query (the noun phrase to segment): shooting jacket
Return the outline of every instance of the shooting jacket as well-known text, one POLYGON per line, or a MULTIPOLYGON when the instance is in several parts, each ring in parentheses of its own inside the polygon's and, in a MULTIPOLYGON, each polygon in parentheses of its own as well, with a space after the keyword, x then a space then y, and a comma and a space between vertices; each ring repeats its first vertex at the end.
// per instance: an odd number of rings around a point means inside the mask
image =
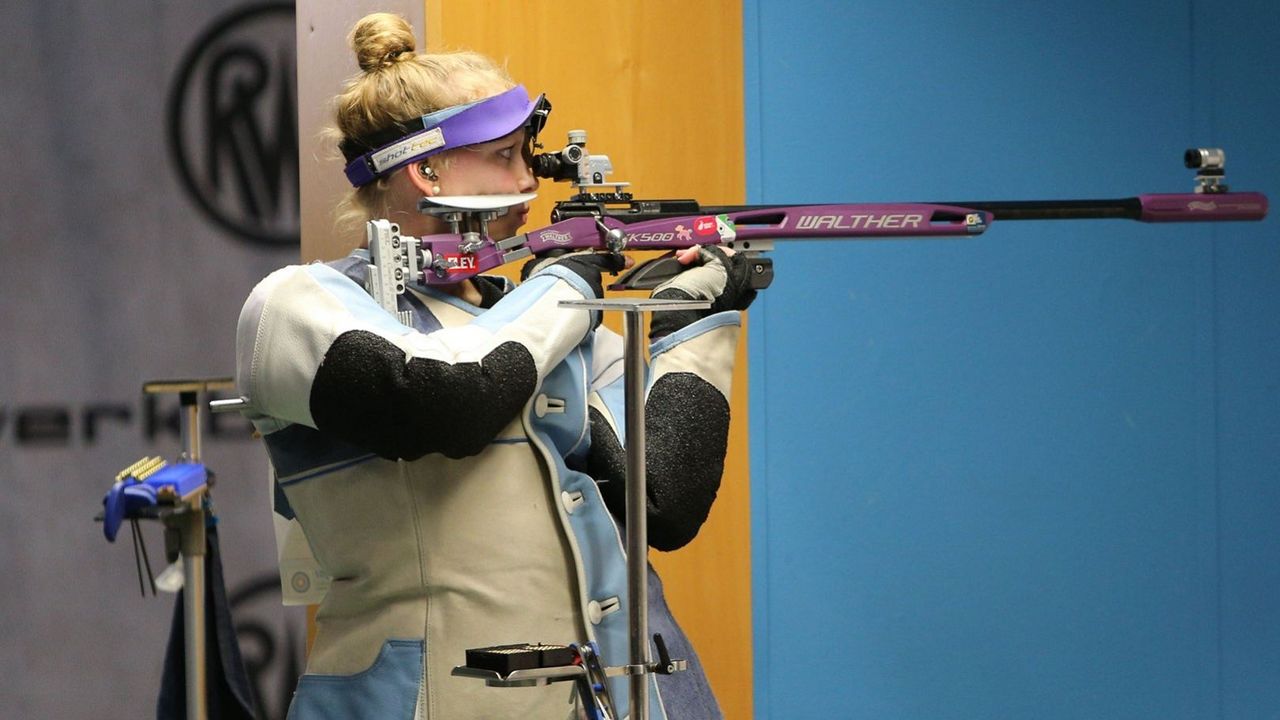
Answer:
MULTIPOLYGON (((496 688, 449 673, 465 661, 465 649, 523 642, 597 642, 606 665, 628 664, 628 639, 624 536, 607 496, 620 497, 620 462, 623 413, 621 338, 606 329, 595 329, 594 312, 557 308, 559 301, 593 296, 585 281, 554 264, 513 289, 507 283, 492 306, 483 310, 426 287, 414 287, 399 299, 415 325, 407 328, 376 304, 360 285, 369 256, 358 250, 344 261, 283 268, 259 283, 244 306, 237 331, 237 388, 251 402, 250 418, 264 437, 275 476, 275 512, 300 524, 313 557, 330 584, 316 617, 317 635, 290 709, 290 720, 388 718, 439 720, 576 717, 573 682, 530 688, 496 688)), ((648 390, 649 457, 702 475, 650 487, 650 521, 663 535, 664 508, 674 515, 668 546, 686 543, 707 515, 722 469, 732 360, 740 318, 735 311, 708 316, 651 345, 648 390)), ((691 671, 651 681, 651 717, 720 717, 692 650, 669 614, 651 569, 651 632, 662 632, 675 657, 691 659, 691 671)), ((626 678, 610 681, 620 718, 628 714, 626 678)))

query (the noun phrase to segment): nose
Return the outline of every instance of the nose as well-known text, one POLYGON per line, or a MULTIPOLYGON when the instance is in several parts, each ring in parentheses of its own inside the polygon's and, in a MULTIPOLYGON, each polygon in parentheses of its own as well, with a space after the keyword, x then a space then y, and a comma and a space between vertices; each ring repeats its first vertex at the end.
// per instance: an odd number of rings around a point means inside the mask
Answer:
POLYGON ((517 184, 519 193, 527 193, 536 191, 539 186, 539 179, 533 174, 532 169, 528 162, 522 158, 518 165, 518 171, 517 184))

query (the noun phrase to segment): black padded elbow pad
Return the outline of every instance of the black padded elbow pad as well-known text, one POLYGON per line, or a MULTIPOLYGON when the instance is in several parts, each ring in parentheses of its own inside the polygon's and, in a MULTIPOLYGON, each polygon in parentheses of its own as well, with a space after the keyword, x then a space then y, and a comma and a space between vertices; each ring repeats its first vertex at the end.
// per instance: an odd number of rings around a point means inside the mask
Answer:
MULTIPOLYGON (((691 542, 707 518, 719 488, 726 449, 730 414, 728 402, 714 386, 693 373, 669 373, 658 380, 650 390, 645 412, 646 422, 647 514, 649 545, 661 551, 675 550, 691 542)), ((589 471, 597 480, 608 480, 600 486, 606 505, 620 522, 625 522, 625 452, 604 419, 593 408, 591 417, 592 437, 589 471)))
POLYGON ((452 363, 415 357, 406 362, 404 351, 382 337, 366 331, 350 331, 339 336, 328 349, 312 384, 310 410, 319 430, 387 458, 411 460, 436 452, 455 459, 478 454, 520 411, 536 387, 536 366, 528 350, 514 341, 500 344, 477 363, 452 363))

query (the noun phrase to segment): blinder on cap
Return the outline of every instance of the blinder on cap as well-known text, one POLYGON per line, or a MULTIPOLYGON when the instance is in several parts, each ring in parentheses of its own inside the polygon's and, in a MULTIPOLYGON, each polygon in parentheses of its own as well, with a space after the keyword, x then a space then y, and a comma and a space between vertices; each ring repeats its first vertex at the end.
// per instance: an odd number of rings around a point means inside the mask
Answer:
POLYGON ((524 126, 532 139, 544 126, 551 107, 543 94, 531 101, 524 87, 517 85, 506 92, 474 102, 443 109, 365 138, 343 141, 341 148, 348 162, 345 173, 352 186, 359 187, 417 160, 449 149, 486 142, 503 137, 524 126))

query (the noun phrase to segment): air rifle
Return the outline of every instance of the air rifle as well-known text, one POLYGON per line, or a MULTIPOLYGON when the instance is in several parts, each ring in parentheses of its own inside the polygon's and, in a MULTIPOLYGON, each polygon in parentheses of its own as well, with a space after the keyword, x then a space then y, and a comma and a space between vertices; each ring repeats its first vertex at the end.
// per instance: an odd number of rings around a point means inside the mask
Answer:
MULTIPOLYGON (((676 250, 697 245, 719 244, 748 253, 754 288, 766 288, 772 279, 772 262, 755 254, 772 248, 773 240, 839 238, 967 237, 984 233, 995 220, 1029 220, 1127 219, 1150 223, 1256 221, 1267 216, 1268 198, 1258 192, 1231 192, 1225 181, 1225 153, 1219 149, 1187 149, 1183 164, 1197 172, 1193 193, 1145 194, 1129 198, 1096 200, 986 201, 796 205, 704 206, 690 199, 640 200, 625 190, 629 183, 605 181, 612 168, 607 156, 587 153, 585 132, 573 131, 565 149, 531 157, 535 176, 572 183, 578 191, 567 200, 556 203, 549 226, 497 241, 488 236, 486 224, 512 207, 530 201, 534 194, 421 198, 419 211, 442 218, 453 232, 414 238, 401 236, 397 225, 383 219, 369 222, 367 232, 372 259, 367 288, 389 311, 396 313, 395 298, 409 283, 450 284, 523 258, 570 250, 676 250)), ((670 254, 640 265, 620 277, 611 289, 650 289, 679 271, 681 267, 670 254)))

